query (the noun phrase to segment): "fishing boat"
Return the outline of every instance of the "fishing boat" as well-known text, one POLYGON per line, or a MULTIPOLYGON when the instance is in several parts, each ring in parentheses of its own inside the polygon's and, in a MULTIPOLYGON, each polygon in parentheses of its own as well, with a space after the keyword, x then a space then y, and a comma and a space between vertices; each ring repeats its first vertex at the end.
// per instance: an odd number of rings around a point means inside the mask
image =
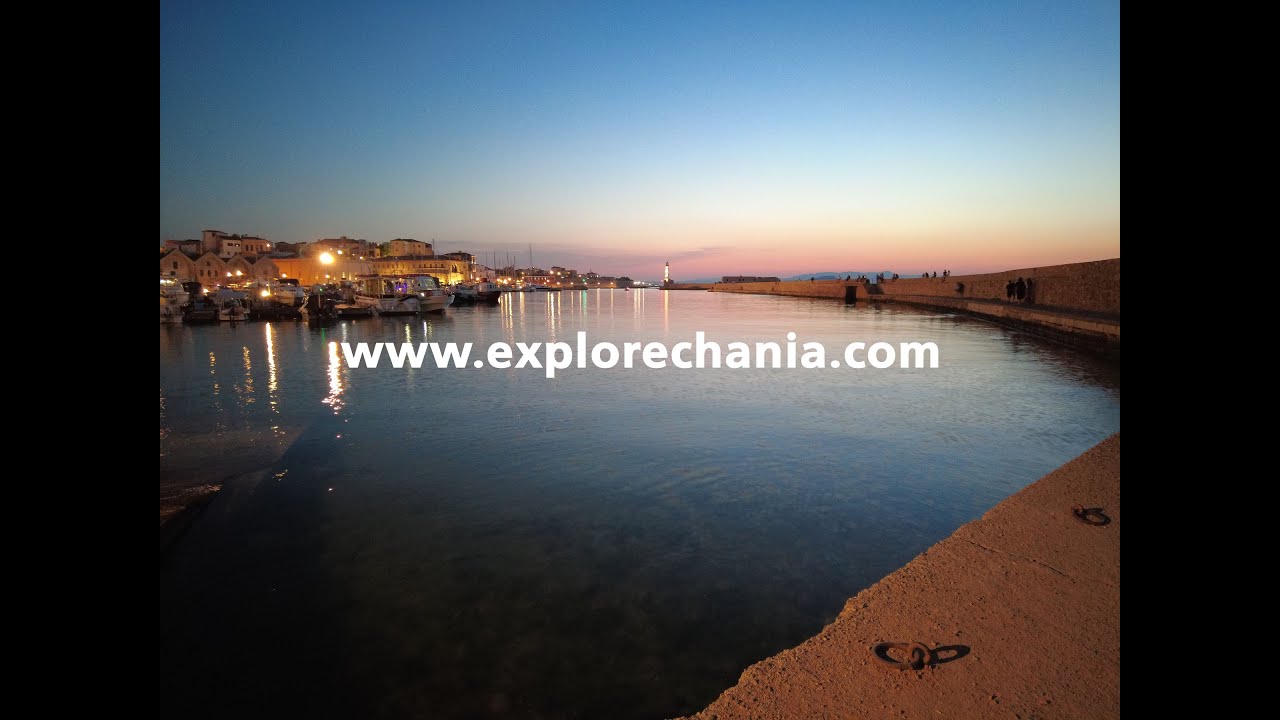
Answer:
POLYGON ((472 286, 476 293, 477 297, 477 303, 498 304, 501 298, 502 292, 498 285, 484 278, 472 286))
POLYGON ((188 294, 189 300, 181 307, 182 322, 189 325, 214 323, 218 322, 218 308, 213 299, 209 297, 207 288, 203 288, 202 284, 196 281, 183 282, 183 288, 188 294))
POLYGON ((246 320, 248 312, 246 293, 224 288, 215 293, 212 299, 217 311, 218 321, 226 321, 233 322, 246 320))

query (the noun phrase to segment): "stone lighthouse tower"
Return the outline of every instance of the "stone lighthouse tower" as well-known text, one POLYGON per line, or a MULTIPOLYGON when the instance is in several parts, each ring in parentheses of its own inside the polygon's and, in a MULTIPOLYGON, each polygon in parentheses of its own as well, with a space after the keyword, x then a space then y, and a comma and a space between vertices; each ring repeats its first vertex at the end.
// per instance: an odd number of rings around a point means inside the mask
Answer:
POLYGON ((664 271, 664 275, 663 286, 668 288, 671 284, 670 273, 670 265, 669 260, 665 263, 664 271))

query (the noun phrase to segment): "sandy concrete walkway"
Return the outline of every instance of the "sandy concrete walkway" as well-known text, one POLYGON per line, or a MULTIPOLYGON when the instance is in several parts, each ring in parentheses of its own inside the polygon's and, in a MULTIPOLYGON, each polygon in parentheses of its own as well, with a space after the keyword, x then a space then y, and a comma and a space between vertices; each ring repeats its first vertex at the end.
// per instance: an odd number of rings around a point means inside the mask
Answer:
POLYGON ((1118 433, 996 506, 980 519, 966 525, 878 583, 849 600, 837 620, 812 639, 747 668, 738 683, 696 716, 699 720, 749 718, 1112 718, 1120 715, 1120 437, 1118 433), (948 647, 941 661, 919 671, 893 669, 875 660, 869 648, 878 641, 921 642, 931 648, 948 647), (1112 521, 1104 526, 1090 526, 1075 519, 1070 509, 1076 504, 1103 509, 1112 521))

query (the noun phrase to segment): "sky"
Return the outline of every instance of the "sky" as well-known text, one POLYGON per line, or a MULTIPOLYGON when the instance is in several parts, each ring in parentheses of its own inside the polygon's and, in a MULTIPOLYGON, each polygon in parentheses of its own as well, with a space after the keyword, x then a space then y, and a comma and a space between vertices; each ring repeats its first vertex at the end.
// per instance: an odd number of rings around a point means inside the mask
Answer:
POLYGON ((343 235, 381 242, 399 237, 433 241, 438 252, 463 251, 526 265, 531 246, 534 262, 656 281, 669 259, 674 280, 730 274, 788 275, 828 270, 981 272, 1120 257, 1120 26, 1118 2, 537 2, 227 2, 162 1, 160 13, 160 239, 184 239, 211 228, 293 243, 343 235))

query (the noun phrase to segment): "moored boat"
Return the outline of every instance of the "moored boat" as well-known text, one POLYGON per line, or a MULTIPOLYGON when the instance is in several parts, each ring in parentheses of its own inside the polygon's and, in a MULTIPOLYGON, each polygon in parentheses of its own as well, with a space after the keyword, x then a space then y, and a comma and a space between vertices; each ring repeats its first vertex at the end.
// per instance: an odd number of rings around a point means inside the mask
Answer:
POLYGON ((160 323, 182 323, 182 308, 189 301, 190 295, 182 285, 172 278, 160 278, 160 323))
POLYGON ((452 306, 472 305, 476 303, 479 299, 477 291, 471 286, 463 283, 459 283, 449 288, 452 295, 452 306))
POLYGON ((245 287, 247 314, 248 319, 254 321, 282 321, 302 319, 299 305, 295 303, 297 294, 305 300, 305 293, 295 285, 284 291, 275 281, 262 283, 253 283, 245 287))
POLYGON ((331 325, 339 319, 337 308, 337 300, 330 294, 322 292, 314 292, 309 294, 302 309, 303 314, 310 326, 322 326, 331 325))
POLYGON ((376 276, 359 278, 355 286, 355 303, 370 310, 377 315, 415 315, 421 311, 421 299, 418 294, 409 292, 410 286, 406 279, 376 276))
POLYGON ((272 292, 272 298, 275 302, 297 308, 301 308, 306 303, 306 293, 301 287, 297 278, 282 278, 269 282, 272 292))
POLYGON ((441 312, 454 301, 454 296, 444 289, 436 278, 430 275, 422 275, 409 278, 407 282, 407 289, 418 296, 422 312, 441 312))
POLYGON ((208 294, 208 289, 203 287, 201 283, 194 281, 189 281, 182 284, 183 288, 188 294, 188 301, 183 305, 181 310, 183 323, 188 325, 214 323, 218 322, 218 306, 208 294))
POLYGON ((248 308, 246 303, 247 297, 245 293, 224 288, 213 295, 213 301, 217 310, 218 320, 234 322, 247 319, 248 308))
POLYGON ((472 286, 477 293, 477 302, 491 304, 498 304, 501 298, 502 292, 498 285, 485 278, 476 283, 472 286))

